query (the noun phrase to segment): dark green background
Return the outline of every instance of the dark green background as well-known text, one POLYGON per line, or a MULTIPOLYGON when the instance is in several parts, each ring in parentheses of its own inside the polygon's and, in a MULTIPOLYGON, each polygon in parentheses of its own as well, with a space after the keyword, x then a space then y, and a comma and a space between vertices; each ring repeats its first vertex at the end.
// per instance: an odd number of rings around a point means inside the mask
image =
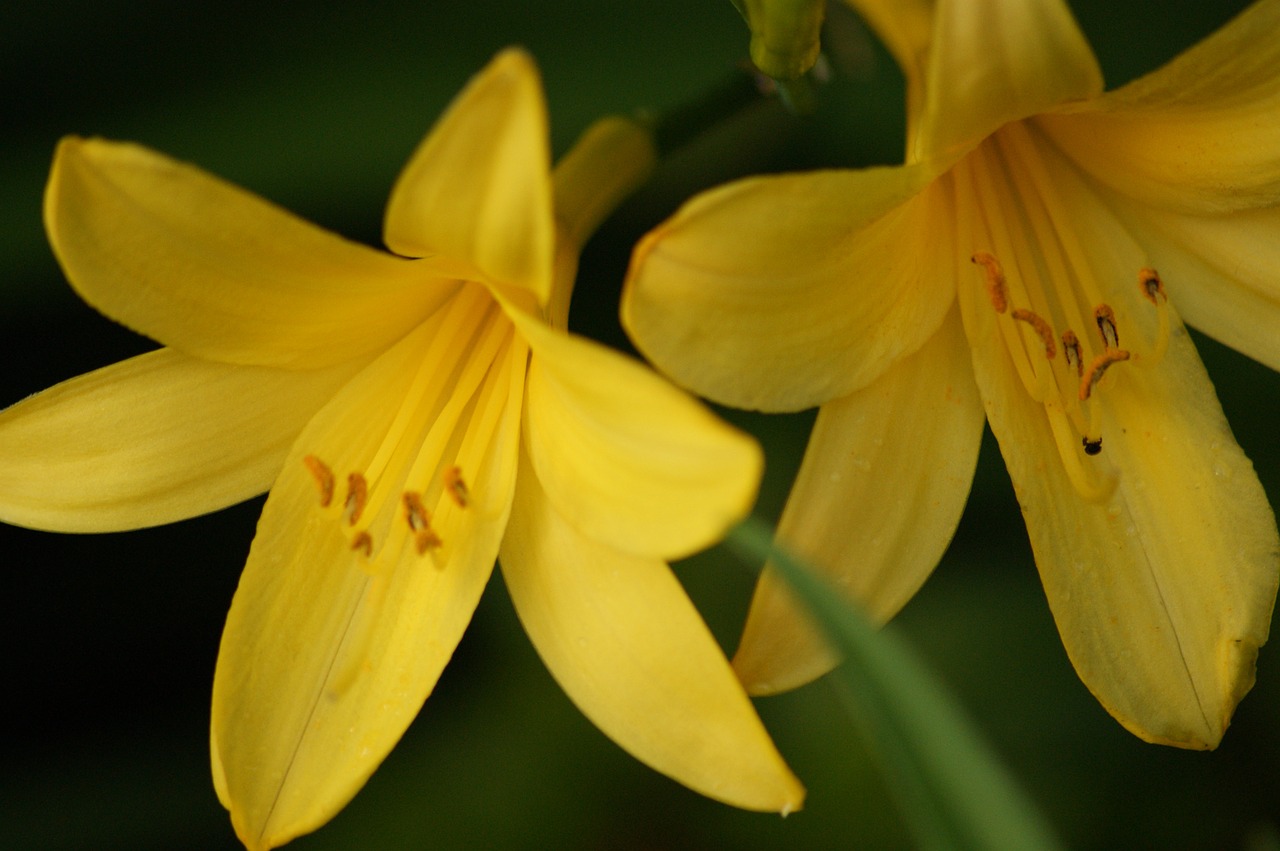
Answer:
MULTIPOLYGON (((62 279, 40 228, 40 195, 53 145, 66 132, 137 140, 223 175, 348 236, 377 243, 384 198, 401 164, 452 94, 502 45, 523 43, 537 55, 545 77, 557 151, 604 112, 672 108, 725 79, 746 54, 746 30, 727 0, 617 2, 255 3, 247 2, 24 2, 0 5, 0 405, 152 346, 81 305, 62 279)), ((207 698, 221 625, 252 535, 260 500, 215 515, 142 533, 71 537, 0 527, 4 617, 0 847, 20 849, 228 849, 238 847, 207 776, 207 698)), ((788 818, 739 812, 698 797, 637 763, 606 740, 562 696, 524 638, 500 582, 495 582, 427 708, 362 794, 322 832, 295 842, 297 849, 478 847, 589 848, 906 846, 907 840, 876 771, 824 683, 758 704, 781 749, 810 790, 806 810, 788 818)), ((1076 678, 1056 637, 999 454, 988 439, 967 513, 943 565, 898 620, 1072 847, 1274 848, 1280 800, 1280 650, 1263 648, 1257 685, 1217 753, 1189 753, 1143 744, 1114 724, 1076 678)), ((679 159, 607 224, 585 255, 573 320, 580 330, 620 346, 615 301, 631 243, 695 189, 749 171, 893 161, 901 148, 901 81, 851 19, 842 15, 829 46, 846 74, 824 92, 821 112, 801 123, 766 108, 679 159)), ((1194 0, 1074 3, 1113 86, 1151 69, 1217 26, 1244 4, 1194 0)), ((1274 501, 1280 496, 1280 458, 1275 429, 1280 383, 1272 372, 1198 337, 1230 420, 1274 501)), ((718 635, 732 648, 752 577, 724 553, 711 552, 678 569, 718 635)), ((809 418, 738 417, 767 444, 769 469, 759 511, 774 516, 798 462, 809 418)))

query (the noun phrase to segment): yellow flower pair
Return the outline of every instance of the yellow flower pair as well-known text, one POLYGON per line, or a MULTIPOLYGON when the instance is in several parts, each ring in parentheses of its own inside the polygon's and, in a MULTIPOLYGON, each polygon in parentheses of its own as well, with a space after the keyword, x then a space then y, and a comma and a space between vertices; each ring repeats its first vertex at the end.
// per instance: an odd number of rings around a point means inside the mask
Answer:
MULTIPOLYGON (((46 199, 47 230, 70 282, 90 304, 166 347, 62 384, 0 413, 0 518, 41 528, 90 533, 173 522, 271 490, 225 630, 215 678, 211 738, 215 785, 247 847, 270 848, 322 824, 358 790, 421 707, 461 636, 497 557, 523 626, 564 690, 601 729, 638 758, 698 791, 740 807, 789 812, 804 798, 720 651, 664 562, 710 544, 749 510, 762 465, 757 447, 639 365, 565 331, 578 251, 598 222, 646 174, 654 155, 644 130, 619 118, 598 123, 551 171, 543 97, 530 59, 509 50, 471 82, 406 166, 390 197, 383 236, 393 255, 349 243, 194 169, 135 146, 70 138, 59 147, 46 199)), ((778 411, 823 406, 779 534, 882 618, 892 615, 921 584, 945 548, 968 492, 984 418, 1000 440, 1063 641, 1084 681, 1125 726, 1147 739, 1194 747, 1214 746, 1251 681, 1275 596, 1280 543, 1265 495, 1230 433, 1179 315, 1273 367, 1280 367, 1275 250, 1280 196, 1280 0, 1265 0, 1168 67, 1110 95, 1069 12, 1058 0, 857 1, 908 75, 909 146, 903 167, 743 180, 695 199, 639 245, 624 299, 624 320, 644 352, 680 383, 725 403, 778 411)), ((748 691, 774 692, 813 679, 835 662, 767 573, 734 664, 748 691)))

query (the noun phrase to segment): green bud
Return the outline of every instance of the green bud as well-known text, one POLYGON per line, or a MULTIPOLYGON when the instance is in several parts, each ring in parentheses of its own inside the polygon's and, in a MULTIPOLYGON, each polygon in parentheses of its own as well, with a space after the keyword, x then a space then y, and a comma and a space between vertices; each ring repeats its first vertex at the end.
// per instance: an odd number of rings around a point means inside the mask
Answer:
POLYGON ((735 0, 735 4, 744 15, 752 32, 750 50, 751 58, 759 70, 770 77, 781 80, 792 80, 805 74, 815 63, 820 47, 820 32, 825 10, 825 0, 735 0))

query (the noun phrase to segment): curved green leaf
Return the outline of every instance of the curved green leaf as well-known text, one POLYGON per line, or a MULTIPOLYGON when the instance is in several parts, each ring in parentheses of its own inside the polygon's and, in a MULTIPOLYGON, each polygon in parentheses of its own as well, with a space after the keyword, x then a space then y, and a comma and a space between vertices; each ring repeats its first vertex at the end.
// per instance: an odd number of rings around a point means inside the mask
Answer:
POLYGON ((958 705, 892 627, 880 629, 795 558, 771 545, 771 535, 763 523, 752 518, 733 531, 726 542, 746 559, 765 560, 785 579, 845 662, 828 676, 872 750, 879 755, 891 794, 897 798, 903 819, 922 849, 1017 849, 1021 851, 1061 848, 1061 844, 1030 799, 993 754, 958 705))

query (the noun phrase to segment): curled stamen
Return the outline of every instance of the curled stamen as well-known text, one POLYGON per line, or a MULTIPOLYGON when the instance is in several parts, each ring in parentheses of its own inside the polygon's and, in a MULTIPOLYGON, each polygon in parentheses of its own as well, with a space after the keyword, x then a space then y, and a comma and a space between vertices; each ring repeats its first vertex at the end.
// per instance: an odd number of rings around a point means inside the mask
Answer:
POLYGON ((1062 342, 1065 356, 1067 363, 1075 368, 1078 377, 1083 376, 1083 361, 1080 343, 1074 332, 1069 329, 1062 333, 1062 342))
POLYGON ((1092 362, 1086 375, 1082 378, 1079 389, 1079 400, 1084 401, 1089 399, 1093 389, 1102 378, 1108 368, 1115 363, 1129 360, 1130 352, 1120 349, 1111 349, 1096 357, 1092 362))
POLYGON ((1099 304, 1094 311, 1095 320, 1099 329, 1105 348, 1110 349, 1118 348, 1118 333, 1113 310, 1108 304, 1099 304))
POLYGON ((364 476, 359 473, 351 473, 348 477, 348 493, 345 503, 345 510, 348 523, 354 526, 360 518, 367 503, 368 491, 367 483, 364 476))
POLYGON ((466 484, 462 477, 460 467, 452 466, 445 470, 443 478, 445 488, 459 507, 463 508, 467 507, 469 500, 469 492, 466 484))
POLYGON ((1162 280, 1155 268, 1145 267, 1139 271, 1138 275, 1141 292, 1149 301, 1158 306, 1168 301, 1162 280))
POLYGON ((997 313, 1005 314, 1008 304, 1006 290, 1006 282, 1001 266, 994 256, 987 252, 977 252, 970 257, 972 262, 983 267, 986 283, 986 289, 988 297, 997 313))
POLYGON ((361 551, 367 557, 372 557, 373 543, 372 538, 368 532, 362 530, 353 537, 351 543, 351 550, 356 551, 361 551))
POLYGON ((335 481, 334 476, 330 468, 313 455, 307 455, 302 459, 306 468, 316 481, 320 496, 320 503, 322 507, 327 507, 332 503, 335 481))
POLYGON ((1056 345, 1053 331, 1048 322, 1032 311, 1020 308, 1013 310, 1011 314, 1012 318, 1029 324, 1040 337, 1044 345, 1046 358, 1053 359, 1056 354, 1056 345))

